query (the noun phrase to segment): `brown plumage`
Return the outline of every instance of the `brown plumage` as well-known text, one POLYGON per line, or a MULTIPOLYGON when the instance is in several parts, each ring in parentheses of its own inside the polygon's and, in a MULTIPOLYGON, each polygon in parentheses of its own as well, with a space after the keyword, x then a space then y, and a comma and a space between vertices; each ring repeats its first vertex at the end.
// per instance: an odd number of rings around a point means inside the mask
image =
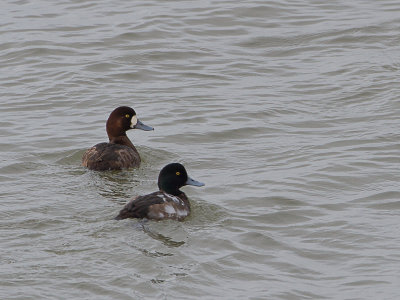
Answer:
POLYGON ((190 214, 190 204, 186 194, 182 192, 180 195, 176 196, 171 195, 162 191, 158 191, 150 194, 134 198, 122 209, 116 219, 120 220, 127 218, 145 218, 157 220, 166 219, 166 218, 181 221, 190 214))
POLYGON ((107 170, 117 170, 135 167, 139 166, 141 161, 139 153, 126 134, 127 130, 132 129, 153 130, 153 128, 145 125, 137 119, 135 111, 129 107, 123 106, 115 109, 110 115, 106 124, 106 129, 109 139, 109 143, 100 143, 92 147, 85 152, 82 158, 82 165, 92 170, 102 171, 107 170))

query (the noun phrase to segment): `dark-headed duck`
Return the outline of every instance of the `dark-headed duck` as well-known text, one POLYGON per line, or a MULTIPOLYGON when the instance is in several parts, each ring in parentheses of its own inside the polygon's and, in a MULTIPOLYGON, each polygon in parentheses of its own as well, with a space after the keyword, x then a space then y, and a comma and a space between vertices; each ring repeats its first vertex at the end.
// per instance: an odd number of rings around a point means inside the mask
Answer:
POLYGON ((144 218, 158 220, 167 219, 182 220, 190 214, 190 204, 186 194, 179 190, 183 185, 204 186, 204 183, 199 182, 189 177, 183 165, 176 163, 171 163, 164 167, 161 171, 158 178, 158 183, 159 191, 146 195, 137 197, 133 199, 123 208, 115 219, 119 220, 127 218, 144 218))
POLYGON ((139 166, 141 161, 139 154, 135 147, 127 136, 126 131, 130 129, 139 129, 147 131, 154 130, 153 128, 144 124, 138 120, 135 112, 132 108, 125 106, 121 106, 112 111, 106 123, 106 129, 109 139, 109 143, 100 143, 87 150, 82 157, 82 165, 89 168, 89 169, 101 171, 108 170, 117 170, 139 166))

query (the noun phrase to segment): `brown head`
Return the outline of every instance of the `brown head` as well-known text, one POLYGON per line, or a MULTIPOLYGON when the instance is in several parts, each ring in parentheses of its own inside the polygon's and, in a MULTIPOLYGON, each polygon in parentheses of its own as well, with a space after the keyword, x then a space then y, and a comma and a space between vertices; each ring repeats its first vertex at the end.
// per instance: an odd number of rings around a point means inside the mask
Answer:
POLYGON ((136 112, 131 108, 126 106, 122 106, 115 109, 110 115, 107 121, 106 125, 106 129, 110 142, 113 141, 118 140, 118 137, 126 137, 126 131, 130 129, 139 129, 147 131, 154 130, 153 128, 144 124, 137 119, 136 112))

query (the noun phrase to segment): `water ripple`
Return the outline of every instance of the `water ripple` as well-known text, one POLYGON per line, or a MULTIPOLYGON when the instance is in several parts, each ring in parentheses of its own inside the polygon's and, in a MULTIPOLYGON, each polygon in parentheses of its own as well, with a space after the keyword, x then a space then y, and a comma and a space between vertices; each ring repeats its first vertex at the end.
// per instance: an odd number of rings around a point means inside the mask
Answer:
POLYGON ((146 299, 165 298, 240 299, 244 298, 299 299, 398 299, 399 240, 398 228, 399 192, 399 137, 398 130, 399 100, 399 2, 390 0, 376 2, 266 1, 218 1, 203 3, 192 1, 147 2, 107 1, 7 1, 3 3, 0 31, 1 129, 0 136, 0 197, 1 283, 2 297, 9 299, 72 299, 146 299), (157 189, 157 176, 161 167, 172 161, 183 162, 191 175, 207 184, 203 189, 184 187, 192 202, 192 215, 184 222, 148 222, 144 228, 136 221, 116 222, 113 218, 128 199, 157 189), (127 132, 144 159, 140 169, 133 171, 96 173, 79 166, 83 150, 106 139, 105 122, 110 111, 118 105, 133 105, 140 119, 155 127, 155 132, 127 132))

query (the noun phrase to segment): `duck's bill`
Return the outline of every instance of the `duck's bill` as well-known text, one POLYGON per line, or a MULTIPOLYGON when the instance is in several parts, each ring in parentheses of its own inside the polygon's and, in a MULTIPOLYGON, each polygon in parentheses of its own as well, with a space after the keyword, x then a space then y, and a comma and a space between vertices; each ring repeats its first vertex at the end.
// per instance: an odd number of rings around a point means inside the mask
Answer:
POLYGON ((198 186, 199 187, 206 185, 205 184, 201 182, 195 180, 189 177, 188 178, 186 182, 186 185, 198 186))
POLYGON ((133 129, 138 129, 146 131, 150 131, 154 130, 154 128, 150 126, 146 125, 139 120, 138 119, 136 125, 134 125, 133 129))

